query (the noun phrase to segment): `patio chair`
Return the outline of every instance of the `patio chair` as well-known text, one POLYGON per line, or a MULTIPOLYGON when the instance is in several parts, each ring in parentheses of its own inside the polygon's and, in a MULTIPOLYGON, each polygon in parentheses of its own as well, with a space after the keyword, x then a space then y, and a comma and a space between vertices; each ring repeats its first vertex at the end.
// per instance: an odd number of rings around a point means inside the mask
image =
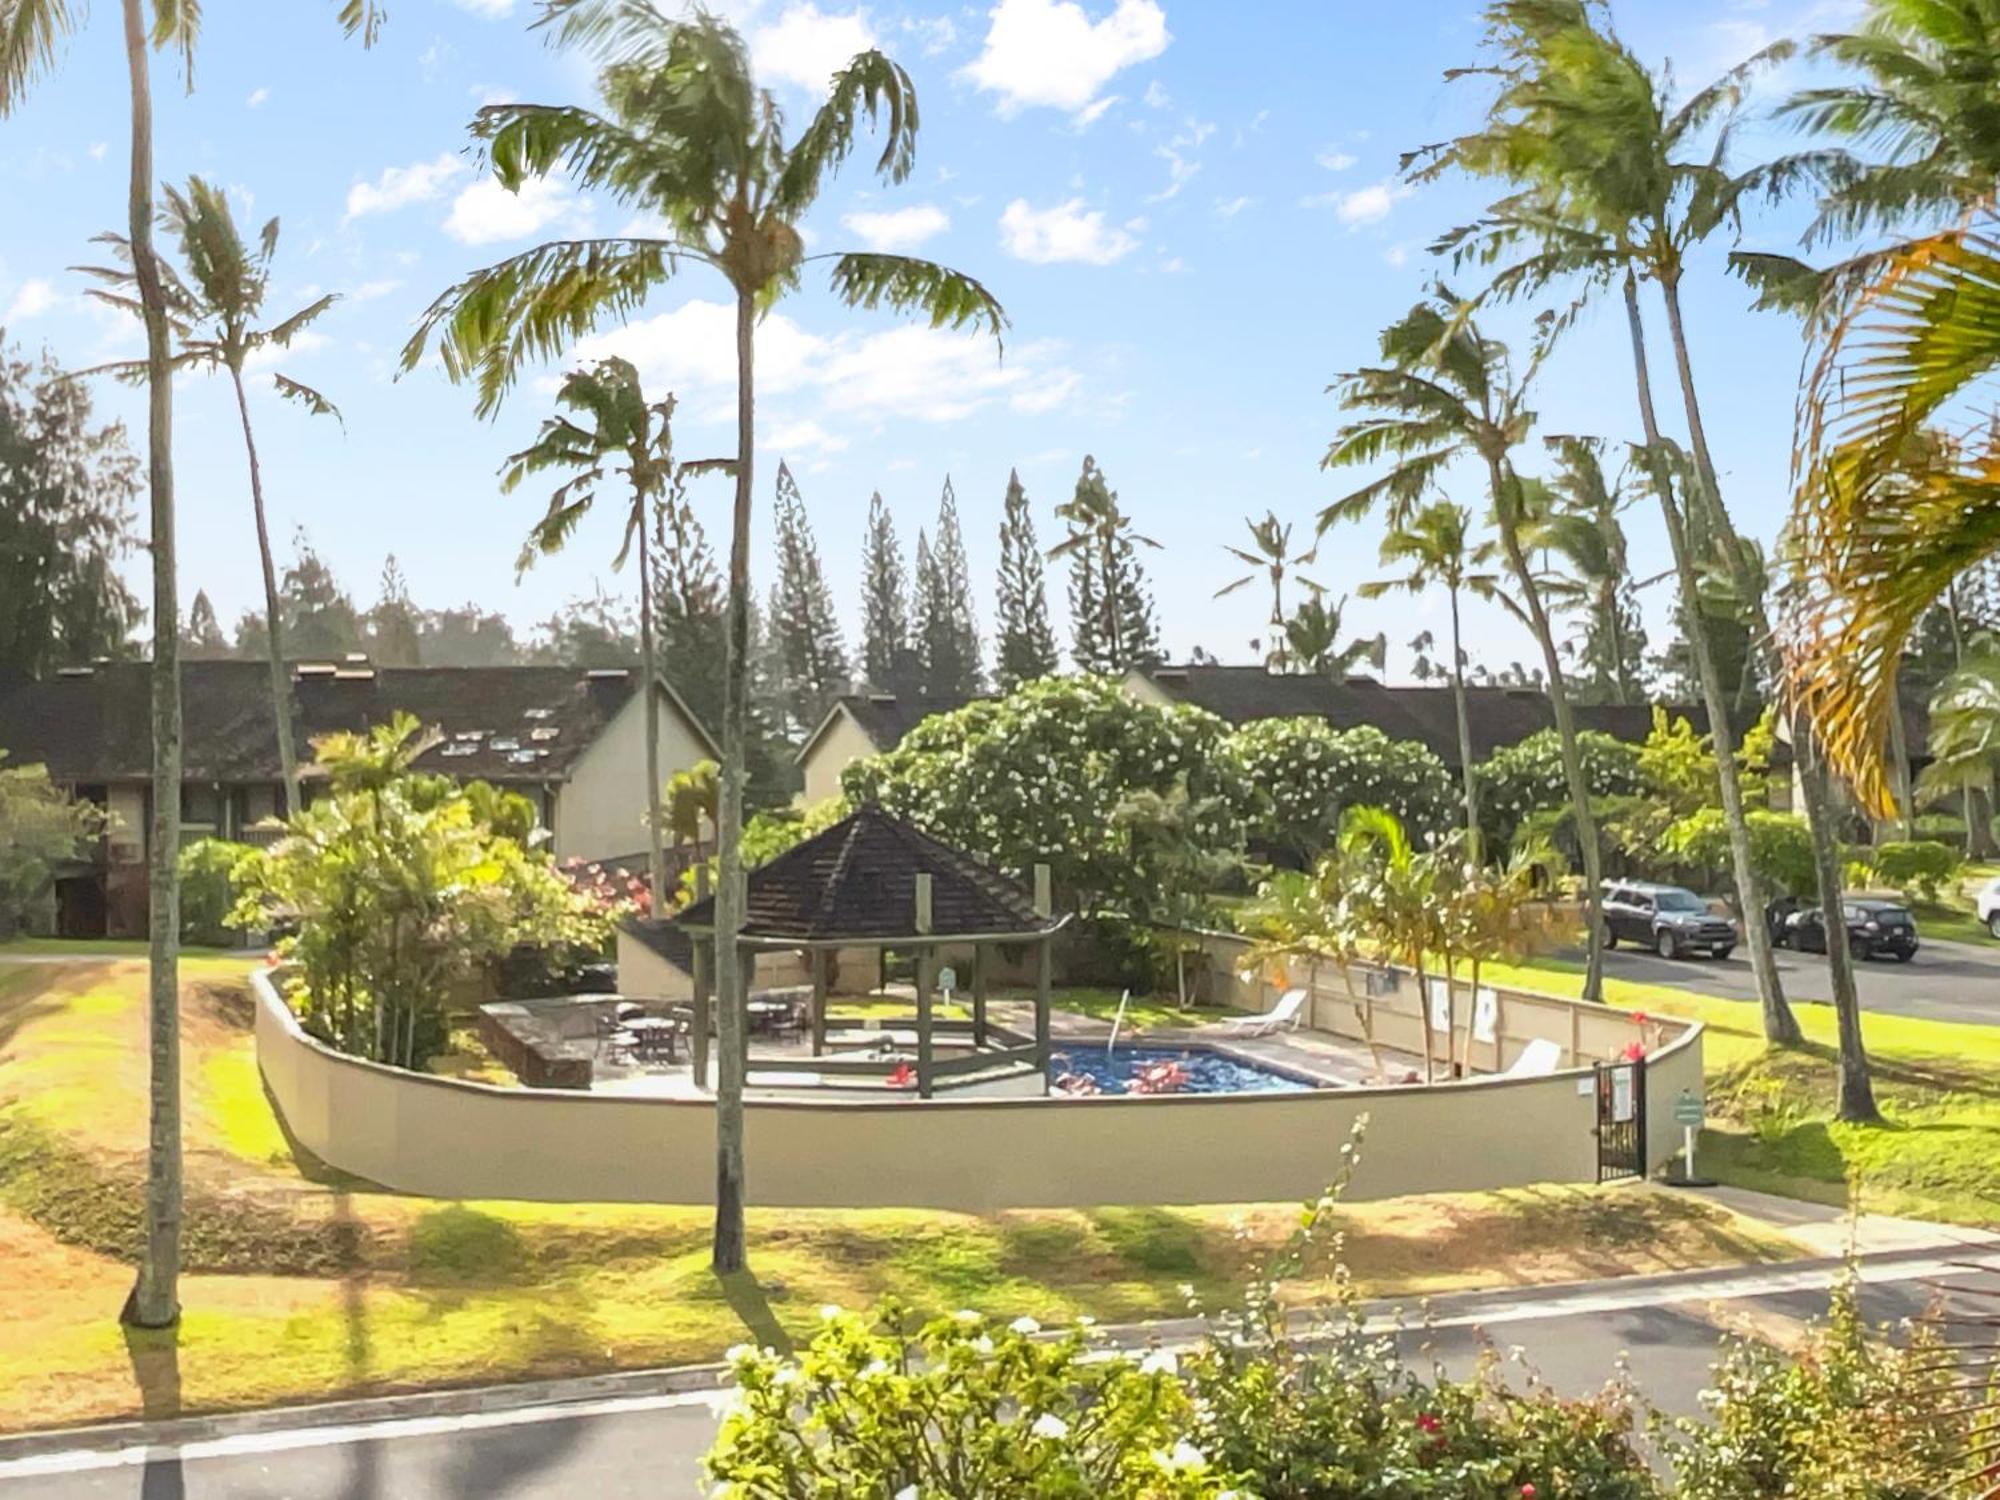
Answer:
POLYGON ((1283 993, 1270 1011, 1256 1015, 1235 1017, 1219 1023, 1225 1035, 1242 1038, 1269 1036, 1281 1030, 1296 1030, 1302 1024, 1302 1011, 1309 994, 1305 988, 1294 988, 1283 993))

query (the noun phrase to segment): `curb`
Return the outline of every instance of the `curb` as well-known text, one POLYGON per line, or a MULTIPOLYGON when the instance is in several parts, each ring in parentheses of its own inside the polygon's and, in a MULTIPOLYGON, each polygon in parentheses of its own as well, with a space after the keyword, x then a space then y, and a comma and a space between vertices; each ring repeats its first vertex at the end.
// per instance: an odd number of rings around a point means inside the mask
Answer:
MULTIPOLYGON (((324 1402, 155 1421, 139 1420, 0 1436, 0 1466, 57 1454, 175 1447, 219 1439, 320 1429, 711 1393, 728 1388, 727 1366, 708 1364, 324 1402)), ((1372 1300, 1364 1304, 1371 1327, 1420 1333, 1428 1326, 1478 1325, 1482 1311, 1495 1314, 1610 1292, 1643 1306, 1648 1293, 1673 1293, 1700 1286, 1716 1301, 1747 1294, 1772 1277, 1805 1278, 1834 1275, 1851 1262, 1846 1257, 1819 1257, 1721 1270, 1691 1270, 1642 1276, 1372 1300)), ((1851 1263, 1864 1269, 1914 1263, 1965 1263, 1968 1269, 1994 1270, 1995 1247, 1948 1242, 1855 1257, 1851 1263)), ((1189 1343, 1205 1330, 1199 1318, 1179 1318, 1144 1323, 1100 1326, 1093 1331, 1107 1344, 1124 1349, 1189 1343)), ((1293 1314, 1294 1325, 1310 1341, 1314 1314, 1308 1308, 1293 1314)))

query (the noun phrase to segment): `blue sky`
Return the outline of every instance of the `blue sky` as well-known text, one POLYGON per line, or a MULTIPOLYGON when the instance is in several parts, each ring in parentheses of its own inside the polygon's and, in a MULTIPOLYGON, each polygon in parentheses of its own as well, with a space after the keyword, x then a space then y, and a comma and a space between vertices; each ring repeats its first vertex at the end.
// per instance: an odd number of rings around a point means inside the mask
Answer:
MULTIPOLYGON (((1261 591, 1211 599, 1239 570, 1220 549, 1269 507, 1305 530, 1344 482, 1317 467, 1339 417, 1325 384, 1372 355, 1375 331, 1415 299, 1433 268, 1423 246, 1482 201, 1468 185, 1398 186, 1396 156, 1468 122, 1480 93, 1441 74, 1476 59, 1478 7, 1460 0, 1364 6, 1357 0, 995 0, 991 7, 731 0, 764 77, 797 122, 812 106, 811 82, 864 40, 892 52, 915 76, 924 117, 915 176, 884 189, 859 152, 807 225, 813 249, 881 244, 939 258, 982 277, 1012 315, 1004 360, 982 341, 841 310, 811 286, 761 331, 760 513, 780 456, 796 471, 842 602, 858 599, 857 559, 869 492, 881 489, 909 547, 950 473, 966 527, 982 623, 1007 469, 1019 467, 1048 542, 1084 454, 1093 453, 1159 553, 1148 554, 1168 649, 1245 660, 1266 608, 1261 591)), ((396 351, 429 298, 463 272, 557 234, 620 231, 632 212, 549 182, 516 199, 477 177, 463 152, 470 113, 485 100, 588 101, 590 70, 527 32, 531 0, 398 0, 376 50, 340 42, 329 3, 212 2, 191 97, 160 67, 159 171, 169 181, 199 173, 229 184, 253 222, 282 218, 278 311, 330 290, 346 297, 280 368, 326 391, 345 411, 345 430, 258 392, 259 436, 278 535, 300 525, 365 605, 391 551, 424 605, 477 601, 528 625, 595 587, 632 588, 606 567, 618 540, 608 515, 516 585, 512 564, 538 497, 500 495, 493 475, 547 406, 552 370, 528 378, 490 424, 434 367, 394 380, 396 351)), ((138 351, 137 329, 78 296, 89 236, 122 220, 125 106, 115 7, 102 4, 27 106, 0 124, 0 318, 10 339, 75 366, 138 351)), ((1687 306, 1714 448, 1741 523, 1767 540, 1781 523, 1800 346, 1795 327, 1750 313, 1716 246, 1692 271, 1687 306)), ((177 395, 183 598, 205 586, 226 623, 258 599, 242 451, 225 385, 197 378, 177 395)), ((697 271, 579 352, 621 351, 681 400, 683 455, 725 451, 733 365, 721 285, 697 271)), ((1624 0, 1617 17, 1629 41, 1688 80, 1704 79, 1775 37, 1849 23, 1855 7, 1840 0, 1624 0)), ((1545 373, 1536 403, 1544 431, 1636 435, 1623 323, 1609 306, 1587 318, 1545 373)), ((1392 677, 1407 670, 1403 641, 1442 620, 1441 608, 1397 598, 1352 606, 1356 626, 1389 633, 1392 677)), ((1329 538, 1314 576, 1337 594, 1376 574, 1373 532, 1360 527, 1329 538)), ((1526 641, 1498 615, 1475 617, 1472 649, 1495 666, 1529 655, 1526 641)), ((1745 242, 1786 247, 1804 219, 1796 207, 1752 220, 1745 242)), ((1640 573, 1665 550, 1655 519, 1640 507, 1629 518, 1640 573)), ((727 498, 712 480, 697 501, 720 544, 727 498)), ((102 405, 143 425, 135 394, 107 386, 102 405)), ((1772 149, 1783 137, 1751 129, 1742 150, 1772 149)))

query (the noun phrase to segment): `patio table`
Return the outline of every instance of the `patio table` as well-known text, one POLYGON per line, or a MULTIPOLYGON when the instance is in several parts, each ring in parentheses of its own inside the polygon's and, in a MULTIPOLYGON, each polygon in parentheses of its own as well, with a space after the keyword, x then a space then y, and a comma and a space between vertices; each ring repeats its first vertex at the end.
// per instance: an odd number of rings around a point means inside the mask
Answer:
POLYGON ((662 1052, 669 1064, 678 1062, 677 1041, 684 1029, 684 1023, 668 1017, 639 1016, 625 1021, 622 1028, 634 1037, 634 1050, 641 1059, 656 1060, 662 1052))

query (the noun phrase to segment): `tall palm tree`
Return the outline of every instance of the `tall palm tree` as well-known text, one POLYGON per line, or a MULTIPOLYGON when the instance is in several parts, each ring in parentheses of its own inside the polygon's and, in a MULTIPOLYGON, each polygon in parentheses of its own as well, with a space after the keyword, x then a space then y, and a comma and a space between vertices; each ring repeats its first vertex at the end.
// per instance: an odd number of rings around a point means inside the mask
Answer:
POLYGON ((1342 680, 1363 664, 1381 670, 1386 660, 1386 635, 1346 637, 1344 617, 1347 600, 1344 596, 1329 606, 1323 594, 1314 594, 1302 602, 1283 626, 1287 664, 1295 671, 1342 680))
POLYGON ((1125 599, 1117 581, 1122 575, 1120 558, 1138 545, 1158 550, 1161 544, 1155 538, 1135 532, 1132 518, 1121 509, 1116 492, 1111 491, 1093 457, 1086 454, 1078 483, 1071 497, 1056 507, 1054 515, 1068 527, 1068 535, 1046 553, 1049 560, 1060 560, 1078 553, 1094 552, 1104 617, 1103 625, 1110 658, 1120 669, 1132 663, 1131 643, 1125 641, 1125 599))
POLYGON ((1474 540, 1471 512, 1447 501, 1437 501, 1412 514, 1387 531, 1380 548, 1381 563, 1406 570, 1396 577, 1364 583, 1359 591, 1363 598, 1377 598, 1396 590, 1416 595, 1442 585, 1449 601, 1450 657, 1448 674, 1453 693, 1457 725, 1468 848, 1473 864, 1480 863, 1477 781, 1466 696, 1460 598, 1465 594, 1492 600, 1500 592, 1498 575, 1482 571, 1497 556, 1492 540, 1474 540))
MULTIPOLYGON (((149 1116, 145 1234, 136 1281, 122 1317, 137 1326, 167 1327, 179 1319, 178 1280, 182 1198, 178 1000, 178 869, 181 766, 177 566, 172 455, 171 327, 165 286, 153 244, 154 188, 150 50, 172 48, 179 52, 190 81, 201 10, 188 0, 120 0, 130 111, 127 231, 147 341, 148 441, 154 641, 151 678, 152 798, 149 857, 149 1116)), ((0 14, 0 117, 15 111, 84 16, 73 0, 9 0, 0 14)), ((382 16, 375 0, 336 0, 342 28, 372 44, 382 16)))
POLYGON ((1599 843, 1560 652, 1537 572, 1528 558, 1536 503, 1513 466, 1512 451, 1527 438, 1535 417, 1525 402, 1541 352, 1517 380, 1505 345, 1482 335, 1467 309, 1442 285, 1381 335, 1382 363, 1341 376, 1334 387, 1346 409, 1366 413, 1338 432, 1322 464, 1329 468, 1388 460, 1388 472, 1322 511, 1321 529, 1382 507, 1391 526, 1402 525, 1449 464, 1474 459, 1486 472, 1494 527, 1523 617, 1541 649, 1584 869, 1587 959, 1584 995, 1593 1001, 1601 999, 1603 957, 1599 843))
POLYGON ((524 573, 538 557, 560 552, 594 503, 609 466, 619 460, 631 496, 622 518, 622 537, 611 567, 619 571, 636 546, 640 597, 641 701, 645 711, 645 762, 650 912, 657 917, 667 910, 657 704, 660 676, 656 649, 650 526, 654 509, 664 503, 677 478, 672 439, 673 395, 649 403, 636 368, 624 358, 609 358, 570 373, 557 391, 556 402, 583 420, 560 414, 545 419, 534 443, 509 458, 502 471, 502 491, 512 493, 526 478, 553 469, 571 475, 551 494, 546 511, 532 529, 516 564, 524 573))
MULTIPOLYGON (((1310 566, 1316 560, 1317 545, 1293 556, 1291 549, 1292 524, 1280 522, 1273 511, 1268 511, 1262 520, 1245 520, 1252 540, 1250 549, 1224 544, 1224 550, 1252 570, 1217 590, 1214 597, 1221 599, 1257 581, 1260 574, 1268 579, 1273 600, 1268 624, 1272 645, 1267 664, 1282 672, 1288 665, 1286 621, 1284 594, 1286 580, 1300 568, 1310 566)), ((1315 596, 1322 592, 1321 586, 1300 574, 1298 579, 1315 596)))
MULTIPOLYGON (((1451 971, 1450 949, 1453 935, 1447 920, 1450 893, 1460 872, 1448 853, 1416 850, 1400 820, 1393 813, 1376 806, 1354 805, 1344 811, 1340 825, 1338 870, 1345 884, 1343 899, 1369 946, 1414 970, 1421 1016, 1426 1082, 1432 1077, 1435 1051, 1428 973, 1432 955, 1442 955, 1447 976, 1451 971)), ((1450 1055, 1450 1026, 1446 1038, 1447 1063, 1450 1055)))
MULTIPOLYGON (((160 223, 179 244, 188 272, 184 279, 168 261, 159 261, 176 345, 171 367, 226 371, 231 381, 245 444, 265 602, 271 689, 278 750, 288 811, 302 807, 292 722, 291 689, 285 662, 282 613, 259 459, 244 377, 250 359, 267 348, 284 349, 335 303, 339 294, 324 294, 269 327, 258 327, 280 234, 277 217, 265 223, 254 248, 246 245, 234 221, 225 190, 192 176, 185 192, 168 185, 160 223)), ((141 316, 130 242, 123 236, 108 233, 97 238, 112 247, 118 266, 80 268, 105 284, 89 295, 141 316)), ((273 388, 316 415, 340 416, 333 404, 316 389, 274 371, 273 388)), ((134 383, 146 380, 146 362, 125 360, 83 373, 105 372, 134 383)))
POLYGON ((1994 790, 1996 769, 2000 769, 2000 639, 1983 633, 1973 637, 1957 668, 1939 685, 1930 702, 1929 762, 1918 781, 1916 794, 1926 800, 1951 792, 1991 794, 1994 790))
MULTIPOLYGON (((1772 643, 1763 597, 1737 543, 1706 440, 1682 323, 1680 292, 1688 251, 1736 219, 1744 195, 1776 181, 1768 170, 1732 175, 1725 165, 1731 118, 1753 73, 1789 55, 1786 43, 1770 49, 1674 106, 1665 80, 1652 74, 1610 29, 1605 11, 1588 0, 1497 0, 1487 8, 1488 36, 1499 86, 1481 128, 1405 160, 1416 179, 1427 180, 1455 168, 1512 182, 1519 191, 1446 240, 1459 257, 1488 264, 1513 258, 1492 283, 1495 296, 1528 295, 1560 280, 1582 280, 1586 295, 1617 283, 1623 292, 1644 443, 1638 455, 1662 512, 1681 592, 1684 622, 1709 713, 1739 903, 1768 1038, 1794 1044, 1802 1035, 1783 993, 1762 911, 1726 698, 1700 604, 1702 559, 1693 555, 1689 534, 1705 522, 1736 582, 1757 638, 1772 643), (1654 404, 1639 296, 1641 279, 1657 285, 1665 307, 1694 455, 1693 482, 1678 490, 1654 404)), ((1819 894, 1829 910, 1839 899, 1837 837, 1802 717, 1794 719, 1794 736, 1806 767, 1801 779, 1820 866, 1834 878, 1819 894)), ((1854 1076, 1847 1107, 1856 1118, 1874 1114, 1863 1066, 1854 1076)), ((1851 966, 1843 954, 1829 959, 1836 996, 1852 992, 1851 966)))
POLYGON ((1549 486, 1560 507, 1544 522, 1544 543, 1566 563, 1565 572, 1549 579, 1550 597, 1572 603, 1588 615, 1594 651, 1587 644, 1585 656, 1601 690, 1616 704, 1632 704, 1638 695, 1632 672, 1633 645, 1628 636, 1636 615, 1631 596, 1633 588, 1626 534, 1620 516, 1631 498, 1623 477, 1608 478, 1602 460, 1603 443, 1600 439, 1565 435, 1545 439, 1558 464, 1549 486))
POLYGON ((913 167, 918 120, 914 87, 905 70, 876 50, 859 54, 833 78, 829 95, 797 138, 787 143, 777 103, 754 83, 744 42, 729 25, 702 11, 677 21, 655 0, 546 0, 537 23, 558 45, 581 46, 600 60, 604 112, 564 105, 504 104, 481 109, 471 127, 483 162, 508 190, 562 168, 577 187, 661 220, 659 233, 549 242, 470 274, 435 300, 403 352, 406 369, 418 364, 434 340, 450 378, 474 380, 481 413, 492 413, 527 361, 558 356, 568 342, 636 308, 686 266, 702 266, 722 276, 734 299, 737 415, 719 814, 715 981, 718 990, 717 1193, 712 1265, 725 1274, 744 1267, 742 1095, 745 1058, 741 959, 736 942, 743 911, 741 844, 748 720, 750 549, 755 429, 754 329, 759 315, 799 285, 806 265, 827 261, 834 298, 850 308, 916 310, 935 327, 983 325, 998 338, 1007 321, 1000 305, 979 282, 961 272, 907 256, 854 252, 807 255, 797 225, 852 150, 864 123, 883 122, 887 137, 874 169, 888 183, 905 181, 913 167))

